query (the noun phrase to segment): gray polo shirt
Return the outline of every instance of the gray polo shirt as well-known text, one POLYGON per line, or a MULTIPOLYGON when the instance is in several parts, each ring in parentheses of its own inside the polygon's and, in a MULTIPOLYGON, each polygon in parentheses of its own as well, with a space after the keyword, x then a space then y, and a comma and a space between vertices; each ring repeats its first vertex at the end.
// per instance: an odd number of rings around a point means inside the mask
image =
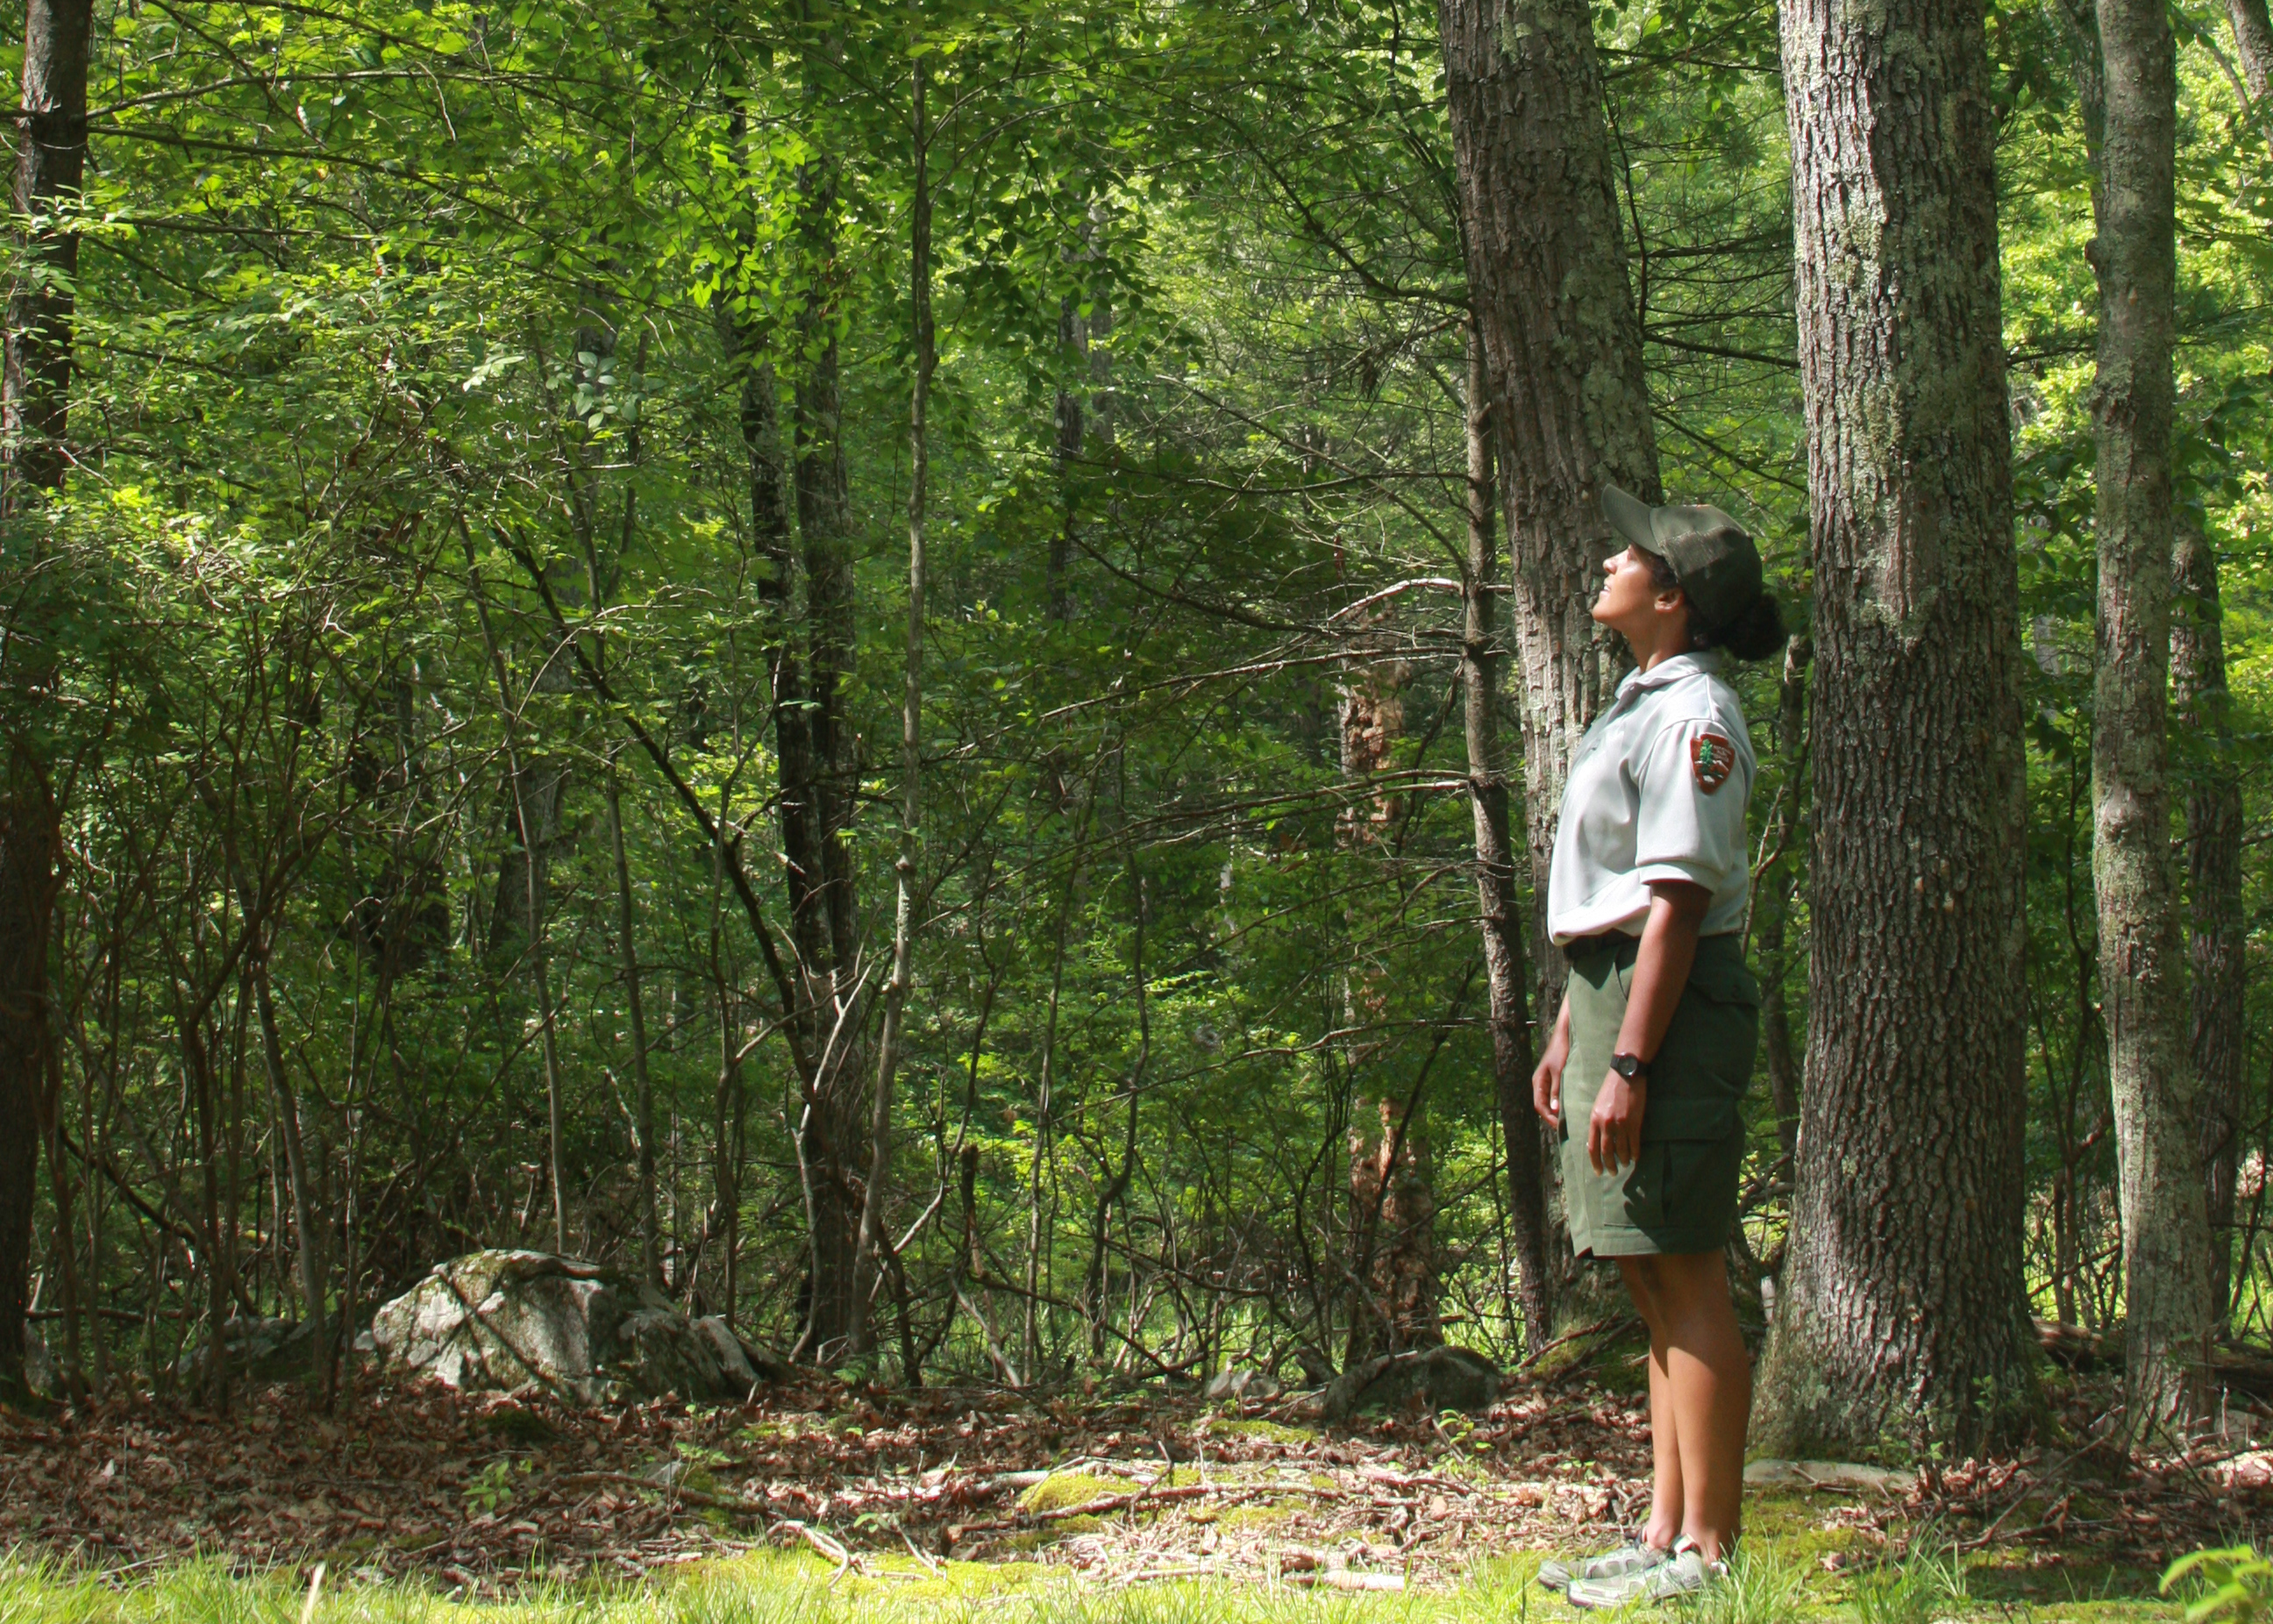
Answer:
POLYGON ((1720 676, 1721 651, 1677 655, 1624 677, 1612 704, 1595 720, 1573 758, 1560 814, 1549 875, 1547 923, 1557 944, 1611 931, 1639 934, 1651 905, 1650 882, 1684 879, 1708 888, 1713 898, 1699 931, 1708 936, 1737 932, 1743 926, 1749 887, 1746 808, 1757 767, 1738 697, 1720 676))

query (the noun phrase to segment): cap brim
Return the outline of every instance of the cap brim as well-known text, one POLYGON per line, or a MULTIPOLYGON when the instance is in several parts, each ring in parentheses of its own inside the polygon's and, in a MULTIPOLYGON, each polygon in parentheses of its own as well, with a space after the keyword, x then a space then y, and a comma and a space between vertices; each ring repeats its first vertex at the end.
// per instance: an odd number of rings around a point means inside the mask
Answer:
POLYGON ((1619 487, 1605 483, 1599 498, 1602 513, 1615 531, 1629 543, 1654 554, 1660 550, 1653 534, 1653 507, 1619 487))

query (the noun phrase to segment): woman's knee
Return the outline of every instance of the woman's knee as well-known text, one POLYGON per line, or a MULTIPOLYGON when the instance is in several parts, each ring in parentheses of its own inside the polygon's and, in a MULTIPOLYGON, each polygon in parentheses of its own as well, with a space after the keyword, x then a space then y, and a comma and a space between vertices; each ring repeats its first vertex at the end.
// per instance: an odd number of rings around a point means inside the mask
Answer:
POLYGON ((1658 1266, 1662 1260, 1656 1255, 1623 1256, 1617 1260, 1630 1298, 1647 1325, 1654 1331, 1662 1328, 1666 1310, 1658 1266))

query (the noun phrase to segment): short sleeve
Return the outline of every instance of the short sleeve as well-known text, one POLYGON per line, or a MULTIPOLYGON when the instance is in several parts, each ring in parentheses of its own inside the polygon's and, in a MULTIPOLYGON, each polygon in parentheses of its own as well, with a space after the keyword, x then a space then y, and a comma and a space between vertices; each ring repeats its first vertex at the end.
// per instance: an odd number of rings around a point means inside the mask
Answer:
POLYGON ((1639 800, 1636 829, 1635 878, 1642 883, 1687 880, 1718 894, 1745 869, 1749 860, 1744 826, 1752 772, 1726 729, 1708 718, 1670 722, 1660 730, 1638 765, 1639 800))

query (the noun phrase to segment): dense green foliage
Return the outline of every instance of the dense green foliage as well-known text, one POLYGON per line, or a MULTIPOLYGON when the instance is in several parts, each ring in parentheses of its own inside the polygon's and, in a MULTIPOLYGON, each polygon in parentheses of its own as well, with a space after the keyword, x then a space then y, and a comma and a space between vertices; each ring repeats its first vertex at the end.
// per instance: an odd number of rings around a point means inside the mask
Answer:
MULTIPOLYGON (((787 405, 800 381, 841 357, 857 649, 845 712, 859 738, 860 808, 849 840, 869 982, 889 954, 911 354, 910 62, 932 64, 940 362, 933 414, 921 934, 892 1152, 912 1345, 941 1368, 982 1368, 981 1334, 953 1292, 973 1147, 981 1276, 967 1290, 1027 1373, 1089 1361, 1137 1373, 1339 1348, 1348 1317, 1350 1131, 1370 1101, 1394 1101, 1424 1126, 1449 1334, 1511 1349, 1519 1328, 1508 1259, 1456 684, 1464 543, 1464 292, 1440 66, 1427 8, 1328 1, 1090 6, 759 8, 748 13, 583 0, 106 0, 99 8, 73 410, 77 474, 51 518, 63 547, 37 573, 11 553, 11 636, 52 637, 66 660, 61 702, 10 719, 42 732, 69 840, 55 961, 72 1215, 39 1225, 43 1313, 67 1243, 91 1304, 89 1351, 157 1380, 207 1313, 206 1281, 233 1272, 241 1307, 294 1313, 291 1221, 276 1097, 264 1068, 259 980, 271 984, 335 1301, 366 1309, 441 1257, 487 1243, 548 1245, 548 1036, 557 1050, 573 1250, 634 1261, 634 1066, 606 807, 620 793, 672 1287, 751 1334, 794 1340, 806 1230, 779 990, 736 872, 784 941, 773 652, 813 636, 804 598, 782 592, 753 510, 743 384, 761 363, 787 405), (1345 772, 1342 695, 1389 696, 1386 768, 1345 772), (722 1154, 740 1170, 733 1226, 715 1209, 722 1154), (1078 455, 1061 454, 1061 400, 1081 408, 1078 455)), ((2091 554, 2089 200, 2080 121, 2052 23, 2028 7, 1997 13, 2030 737, 2031 1275, 2058 1305, 2103 1321, 2119 1310, 2103 1037, 2095 1024, 2089 796, 2091 554), (2077 1192, 2073 1248, 2053 1244, 2055 1186, 2077 1192)), ((1804 481, 1774 12, 1723 0, 1635 0, 1598 11, 1668 490, 1744 519, 1804 616, 1804 481)), ((2220 65, 2222 13, 2188 0, 2183 18, 2182 407, 2185 492, 2224 572, 2236 728, 2253 829, 2273 809, 2273 199, 2265 131, 2220 65)), ((1745 677, 1763 767, 1753 830, 1799 808, 1776 671, 1745 677)), ((1795 888, 1772 958, 1804 1028, 1807 829, 1760 857, 1795 888)), ((1786 1182, 1758 1091, 1748 1246, 1774 1262, 1786 1182)), ((2262 1282, 2264 1087, 2246 1108, 2244 1274, 2262 1282)))

